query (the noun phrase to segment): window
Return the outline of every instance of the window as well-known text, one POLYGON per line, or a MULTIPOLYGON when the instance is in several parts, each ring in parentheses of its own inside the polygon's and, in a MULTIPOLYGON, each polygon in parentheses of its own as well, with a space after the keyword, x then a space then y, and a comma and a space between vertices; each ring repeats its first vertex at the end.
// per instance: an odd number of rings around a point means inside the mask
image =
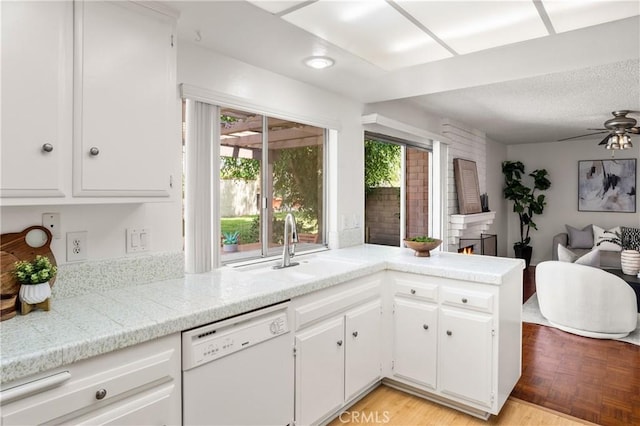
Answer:
POLYGON ((297 246, 297 252, 324 246, 324 196, 325 130, 317 127, 230 108, 220 108, 219 170, 220 198, 219 206, 220 222, 220 257, 222 263, 281 254, 283 243, 284 217, 291 211, 296 219, 299 242, 297 246))
POLYGON ((403 238, 424 235, 435 235, 431 229, 430 196, 431 152, 422 147, 414 146, 402 140, 366 132, 365 137, 365 242, 378 245, 400 246, 403 238))

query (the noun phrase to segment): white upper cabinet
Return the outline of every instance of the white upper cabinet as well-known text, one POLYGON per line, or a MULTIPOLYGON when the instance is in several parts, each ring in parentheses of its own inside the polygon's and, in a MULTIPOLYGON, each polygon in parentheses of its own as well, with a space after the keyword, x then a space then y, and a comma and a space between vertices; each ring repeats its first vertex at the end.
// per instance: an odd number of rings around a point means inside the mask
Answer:
POLYGON ((171 143, 178 143, 176 129, 176 60, 174 42, 175 18, 147 7, 144 3, 87 1, 75 3, 75 19, 74 132, 73 192, 75 196, 168 196, 170 183, 171 143))
POLYGON ((22 1, 8 2, 2 1, 0 5, 1 15, 1 94, 2 110, 1 115, 0 198, 45 197, 63 197, 63 160, 71 156, 72 118, 72 24, 73 4, 69 2, 28 2, 22 1))
POLYGON ((180 135, 176 81, 175 12, 158 2, 84 1, 2 1, 1 6, 1 96, 0 205, 133 202, 165 200, 171 195, 172 173, 179 173, 180 135))

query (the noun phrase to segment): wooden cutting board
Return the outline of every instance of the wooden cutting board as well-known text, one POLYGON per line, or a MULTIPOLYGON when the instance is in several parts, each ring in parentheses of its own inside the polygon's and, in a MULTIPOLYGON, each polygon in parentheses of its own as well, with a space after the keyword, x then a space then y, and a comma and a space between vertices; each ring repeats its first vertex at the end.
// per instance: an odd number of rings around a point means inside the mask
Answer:
POLYGON ((18 258, 8 252, 0 251, 0 322, 11 318, 16 315, 16 301, 20 286, 20 285, 16 280, 12 273, 14 263, 19 260, 18 258))
MULTIPOLYGON (((4 320, 15 316, 16 310, 16 300, 20 286, 16 281, 12 274, 14 261, 25 260, 31 261, 38 255, 42 255, 48 257, 53 265, 57 265, 55 258, 51 250, 50 245, 52 238, 51 232, 47 229, 41 226, 32 226, 18 233, 9 233, 0 235, 0 267, 1 265, 0 274, 0 320, 4 320), (32 231, 38 232, 43 231, 46 239, 40 247, 32 247, 27 242, 27 234, 32 231)), ((55 283, 55 277, 49 281, 51 286, 55 283)))

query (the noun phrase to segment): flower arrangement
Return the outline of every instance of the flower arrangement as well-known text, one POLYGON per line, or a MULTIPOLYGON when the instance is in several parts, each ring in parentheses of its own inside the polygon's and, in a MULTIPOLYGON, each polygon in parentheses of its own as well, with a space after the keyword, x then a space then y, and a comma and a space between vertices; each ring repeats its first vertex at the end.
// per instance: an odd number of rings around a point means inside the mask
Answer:
POLYGON ((19 283, 27 285, 39 284, 47 282, 55 277, 57 273, 57 267, 51 264, 49 258, 45 256, 37 255, 33 261, 21 261, 15 262, 13 273, 19 283))
POLYGON ((223 232, 223 245, 229 245, 238 244, 239 238, 239 231, 235 231, 233 232, 223 232))

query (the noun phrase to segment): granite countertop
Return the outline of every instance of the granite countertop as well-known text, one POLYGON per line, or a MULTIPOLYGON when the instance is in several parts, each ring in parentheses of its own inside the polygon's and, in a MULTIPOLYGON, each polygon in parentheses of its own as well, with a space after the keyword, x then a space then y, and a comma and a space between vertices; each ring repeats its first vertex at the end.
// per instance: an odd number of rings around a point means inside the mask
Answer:
POLYGON ((271 265, 254 265, 244 268, 223 267, 208 273, 186 275, 182 278, 162 281, 70 297, 53 299, 51 312, 37 311, 0 323, 0 367, 1 383, 5 383, 94 356, 195 327, 335 285, 386 269, 496 285, 500 285, 504 275, 513 270, 525 268, 522 260, 482 256, 471 256, 433 251, 431 258, 417 258, 410 249, 367 245, 348 248, 298 256, 294 260, 302 262, 300 267, 287 269, 280 276, 277 271, 261 273, 271 265))

